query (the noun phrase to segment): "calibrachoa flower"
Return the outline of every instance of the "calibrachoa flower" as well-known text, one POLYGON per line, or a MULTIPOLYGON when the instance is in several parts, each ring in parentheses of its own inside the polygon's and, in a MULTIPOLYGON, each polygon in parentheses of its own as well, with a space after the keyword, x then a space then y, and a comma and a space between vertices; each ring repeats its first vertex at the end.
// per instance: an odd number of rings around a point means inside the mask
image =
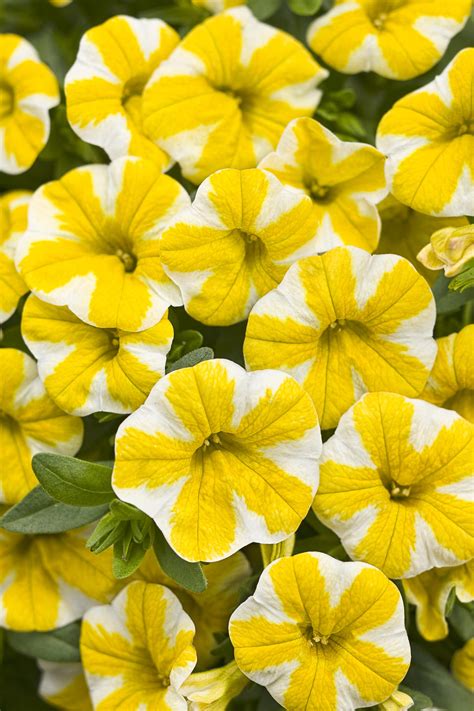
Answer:
POLYGON ((65 82, 68 118, 74 130, 83 140, 101 146, 112 160, 128 154, 150 158, 161 170, 169 166, 170 158, 149 139, 142 129, 142 92, 147 82, 156 68, 168 57, 179 42, 179 35, 160 19, 138 19, 122 15, 113 17, 102 24, 87 31, 81 41, 76 61, 68 73, 65 82))
POLYGON ((29 290, 17 272, 14 262, 15 253, 18 240, 22 233, 26 230, 27 222, 28 205, 31 195, 30 191, 11 191, 0 197, 0 323, 4 322, 14 313, 20 297, 29 290))
POLYGON ((187 703, 179 690, 196 664, 196 653, 192 644, 194 633, 194 625, 174 594, 164 586, 136 581, 129 584, 110 605, 92 608, 84 616, 81 637, 81 655, 94 707, 98 711, 105 711, 121 707, 130 711, 152 710, 169 711, 186 711, 187 703))
POLYGON ((80 319, 97 327, 134 331, 144 330, 158 323, 170 304, 181 304, 181 298, 178 289, 163 272, 160 257, 160 237, 163 229, 174 214, 189 204, 189 198, 183 187, 170 177, 163 175, 151 161, 137 158, 120 158, 108 165, 85 166, 71 171, 60 179, 43 185, 32 197, 29 214, 29 230, 20 241, 17 252, 17 267, 32 291, 43 300, 58 306, 66 306, 80 319))
POLYGON ((153 518, 175 551, 187 561, 212 561, 224 558, 251 542, 279 542, 296 530, 310 507, 318 482, 318 458, 322 447, 316 412, 309 398, 293 378, 276 371, 248 373, 231 361, 216 359, 170 373, 156 384, 145 403, 119 427, 116 439, 116 457, 112 481, 118 498, 133 504, 153 518))
POLYGON ((59 104, 59 91, 56 78, 49 68, 42 63, 34 47, 26 40, 16 34, 0 34, 0 170, 10 174, 22 173, 31 167, 48 140, 50 129, 49 110, 59 104))
POLYGON ((165 315, 155 326, 139 332, 129 332, 116 329, 100 329, 81 321, 66 307, 60 307, 48 304, 31 295, 26 302, 22 316, 22 335, 29 348, 38 360, 39 374, 49 395, 63 410, 72 414, 83 416, 100 411, 124 413, 133 411, 143 403, 156 381, 164 374, 166 358, 173 338, 173 327, 165 315))
POLYGON ((83 425, 80 419, 66 414, 60 410, 48 395, 39 377, 35 361, 29 356, 18 350, 3 347, 0 351, 0 439, 0 502, 11 504, 18 503, 38 483, 31 467, 31 457, 38 452, 55 452, 67 455, 74 455, 82 444, 83 425))
POLYGON ((182 690, 189 702, 189 711, 225 711, 230 701, 242 692, 249 682, 248 678, 241 672, 234 660, 224 666, 206 671, 191 674, 183 686, 182 690))
POLYGON ((376 253, 393 253, 401 255, 410 261, 429 283, 433 283, 439 275, 423 266, 417 258, 418 253, 429 241, 434 232, 446 227, 464 227, 469 224, 466 217, 436 217, 418 212, 399 202, 393 195, 389 195, 377 206, 382 222, 380 241, 376 253))
POLYGON ((38 660, 38 664, 42 672, 41 679, 38 691, 41 697, 51 705, 58 708, 62 711, 92 711, 93 709, 82 667, 80 663, 68 662, 61 663, 38 660))
POLYGON ((454 676, 461 684, 471 691, 474 691, 474 638, 469 639, 463 647, 454 653, 451 663, 451 669, 454 676))
POLYGON ((323 58, 325 62, 339 71, 350 74, 373 71, 382 76, 394 79, 406 80, 427 72, 443 55, 451 38, 462 30, 469 17, 471 9, 471 0, 382 0, 336 0, 333 8, 313 22, 308 31, 308 42, 312 49, 323 58))
POLYGON ((471 89, 474 78, 474 48, 469 48, 461 51, 435 80, 420 89, 401 98, 382 118, 377 130, 377 147, 388 156, 387 173, 393 195, 403 203, 418 211, 438 216, 451 216, 474 215, 474 109, 471 105, 471 89))
POLYGON ((365 251, 351 247, 338 247, 322 255, 302 259, 292 266, 280 285, 257 303, 250 314, 244 346, 246 364, 253 370, 264 368, 278 368, 293 375, 310 394, 316 406, 323 429, 335 427, 340 417, 364 392, 386 390, 409 395, 418 395, 425 384, 435 357, 436 347, 432 334, 435 317, 434 299, 426 282, 407 261, 394 255, 371 256, 365 251))
POLYGON ((184 589, 162 571, 153 552, 149 551, 136 574, 138 578, 150 583, 158 583, 164 585, 175 593, 182 605, 184 610, 189 614, 195 626, 196 630, 193 643, 198 656, 198 667, 209 667, 219 659, 211 652, 218 644, 218 636, 226 634, 230 615, 235 609, 240 600, 240 588, 247 581, 251 574, 251 569, 248 560, 242 553, 238 552, 224 560, 209 564, 205 569, 207 584, 206 590, 198 594, 184 589))
POLYGON ((351 557, 375 565, 392 578, 412 577, 434 567, 453 566, 474 558, 474 520, 471 514, 473 495, 472 463, 474 455, 474 426, 455 413, 419 400, 411 400, 394 393, 371 393, 366 395, 342 417, 335 433, 324 446, 321 462, 321 481, 312 507, 318 517, 341 538, 342 544, 351 557))
POLYGON ((343 563, 324 554, 308 552, 275 561, 263 571, 254 595, 241 604, 232 616, 229 629, 237 664, 250 679, 266 687, 272 696, 288 711, 300 711, 305 708, 332 711, 369 707, 388 698, 406 674, 410 658, 410 649, 404 625, 404 613, 402 599, 395 585, 380 572, 371 566, 359 563, 343 563))
POLYGON ((452 409, 474 424, 474 325, 468 325, 459 332, 437 340, 438 351, 434 365, 423 392, 420 397, 439 406, 452 409))
POLYGON ((458 274, 462 271, 469 261, 474 261, 474 225, 467 225, 465 226, 456 228, 451 226, 437 231, 431 236, 430 241, 417 255, 418 260, 428 269, 433 270, 437 270, 444 269, 445 276, 452 277, 458 274))
POLYGON ((272 172, 286 185, 300 193, 309 195, 312 199, 314 216, 319 224, 316 231, 318 252, 343 244, 356 246, 372 251, 377 247, 380 231, 380 220, 375 204, 386 195, 386 184, 384 172, 385 157, 371 145, 342 141, 316 121, 309 118, 299 118, 291 122, 284 131, 275 152, 269 154, 260 162, 260 167, 272 172))
POLYGON ((86 549, 85 543, 90 532, 89 527, 59 534, 27 535, 13 533, 0 529, 0 625, 6 628, 21 631, 47 631, 63 626, 81 617, 86 610, 98 602, 108 602, 121 585, 112 575, 112 556, 110 550, 97 556, 86 549))
POLYGON ((263 156, 275 147, 286 124, 295 117, 312 114, 322 94, 316 87, 327 75, 300 43, 288 34, 256 20, 247 8, 239 7, 212 17, 191 30, 171 56, 155 72, 146 87, 143 97, 144 129, 156 143, 180 163, 184 176, 198 184, 214 171, 224 167, 245 168, 254 167, 263 156))
POLYGON ((433 641, 443 639, 448 635, 448 625, 446 619, 446 605, 452 589, 454 588, 458 599, 464 603, 474 601, 474 560, 459 566, 440 568, 435 568, 409 579, 404 580, 403 584, 407 598, 411 604, 416 605, 416 621, 419 632, 426 640, 433 641))
POLYGON ((313 219, 311 202, 307 197, 287 191, 276 178, 263 170, 255 169, 243 170, 225 169, 210 176, 199 188, 192 206, 178 214, 163 234, 161 252, 164 269, 180 288, 186 310, 193 318, 210 325, 229 325, 245 319, 256 301, 279 283, 290 265, 297 257, 315 253, 314 236, 318 219, 313 219))

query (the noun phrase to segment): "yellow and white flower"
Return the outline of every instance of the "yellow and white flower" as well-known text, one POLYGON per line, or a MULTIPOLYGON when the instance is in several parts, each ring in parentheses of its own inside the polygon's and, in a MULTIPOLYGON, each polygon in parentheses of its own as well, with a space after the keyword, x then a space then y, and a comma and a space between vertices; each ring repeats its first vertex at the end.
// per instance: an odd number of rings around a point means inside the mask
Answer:
POLYGON ((42 62, 33 46, 25 39, 15 34, 0 34, 0 171, 10 174, 19 174, 29 169, 47 142, 50 130, 49 110, 59 104, 59 90, 56 78, 50 69, 42 62))
POLYGON ((474 425, 474 325, 468 325, 459 332, 437 340, 438 351, 434 365, 423 392, 420 397, 439 406, 454 410, 474 425))
POLYGON ((404 611, 401 597, 395 585, 378 570, 367 564, 341 562, 321 553, 308 552, 275 561, 263 571, 254 594, 238 607, 230 622, 230 634, 238 666, 250 679, 266 687, 272 696, 287 710, 316 709, 323 711, 350 710, 371 706, 388 698, 403 678, 409 666, 410 648, 404 625, 404 611))
POLYGON ((0 197, 0 323, 6 321, 14 312, 21 296, 29 290, 23 280, 17 272, 14 261, 17 244, 20 237, 26 229, 27 223, 28 206, 31 195, 30 191, 11 191, 0 197))
POLYGON ((179 36, 172 28, 159 19, 141 19, 120 15, 111 18, 104 23, 87 31, 81 41, 76 61, 66 76, 65 87, 68 119, 75 132, 85 141, 101 146, 112 159, 127 155, 136 155, 151 159, 159 169, 166 169, 170 164, 169 156, 152 142, 143 130, 142 120, 142 94, 145 86, 155 70, 171 53, 179 42, 179 36))
POLYGON ((466 217, 436 217, 418 212, 399 202, 393 195, 389 195, 377 206, 382 222, 380 241, 376 253, 389 253, 398 254, 409 260, 426 280, 431 284, 437 279, 439 275, 423 266, 417 258, 418 252, 428 244, 433 233, 440 229, 447 227, 464 227, 469 224, 466 217))
POLYGON ((411 400, 395 393, 368 393, 342 417, 334 435, 324 445, 321 463, 321 480, 313 506, 314 512, 327 526, 336 532, 350 557, 377 566, 391 578, 413 577, 434 567, 454 566, 474 558, 474 519, 471 514, 474 488, 472 465, 474 454, 474 426, 454 412, 439 408, 421 400, 411 400))
POLYGON ((186 711, 188 707, 180 688, 191 673, 196 663, 196 653, 192 644, 194 633, 194 625, 174 594, 164 586, 135 581, 129 584, 110 605, 92 608, 85 614, 81 634, 81 656, 95 711, 106 711, 121 708, 131 711, 153 710, 168 711, 186 711))
POLYGON ((225 169, 212 174, 199 188, 192 206, 178 214, 163 234, 161 251, 163 266, 168 275, 180 288, 186 310, 193 318, 210 325, 229 325, 245 319, 258 299, 279 284, 288 268, 298 257, 315 253, 314 237, 317 221, 312 215, 312 204, 308 197, 287 191, 274 176, 260 169, 237 170, 225 169))
POLYGON ((189 711, 226 711, 231 700, 240 694, 249 682, 248 678, 241 672, 234 660, 224 666, 206 671, 191 674, 183 686, 182 690, 189 703, 189 711))
POLYGON ((474 600, 474 560, 462 565, 442 568, 435 568, 409 579, 402 581, 408 601, 416 606, 416 622, 419 633, 427 640, 434 641, 447 637, 449 629, 446 619, 446 605, 452 589, 454 588, 458 599, 462 602, 469 602, 474 600))
POLYGON ((240 169, 255 167, 259 160, 275 147, 286 124, 294 118, 312 114, 321 96, 317 86, 328 74, 314 61, 308 51, 293 37, 275 28, 257 21, 247 7, 238 7, 208 19, 192 29, 169 58, 155 72, 146 87, 143 97, 144 129, 159 146, 179 162, 184 176, 197 184, 219 168, 231 167, 240 169))
POLYGON ((302 259, 292 266, 278 287, 258 301, 250 314, 244 345, 244 355, 249 369, 276 368, 287 372, 297 379, 310 394, 315 404, 323 430, 335 427, 341 415, 365 392, 384 390, 415 396, 423 389, 435 358, 436 346, 432 334, 435 318, 434 300, 426 282, 407 261, 394 255, 371 256, 365 251, 352 247, 338 247, 322 255, 302 259))
POLYGON ((279 542, 295 531, 308 511, 318 484, 318 460, 321 450, 321 439, 316 412, 310 398, 293 378, 276 371, 248 373, 230 360, 216 359, 170 373, 155 385, 144 405, 122 423, 116 436, 116 457, 112 480, 114 490, 120 499, 133 504, 153 518, 174 550, 184 559, 192 561, 215 561, 225 558, 251 542, 279 542))
POLYGON ((452 277, 460 273, 467 265, 471 260, 474 264, 474 225, 469 225, 459 227, 455 227, 451 226, 438 230, 431 236, 430 241, 417 255, 417 259, 429 270, 437 270, 444 269, 444 273, 446 277, 452 277))
POLYGON ((445 70, 430 83, 418 90, 403 96, 382 118, 377 130, 377 147, 388 156, 387 175, 392 192, 398 200, 417 211, 437 216, 453 216, 474 215, 474 109, 471 105, 471 89, 474 78, 474 48, 467 48, 458 53, 445 70))
POLYGON ((375 204, 381 200, 387 192, 384 170, 385 156, 372 146, 361 143, 343 141, 312 118, 299 118, 291 122, 284 131, 275 152, 268 154, 258 166, 273 173, 287 186, 301 194, 309 195, 313 203, 314 217, 318 223, 316 235, 318 251, 325 251, 333 247, 346 244, 372 251, 377 247, 380 231, 380 220, 375 204))
POLYGON ((66 307, 50 305, 31 295, 26 302, 22 316, 22 337, 38 361, 38 370, 47 392, 60 408, 71 414, 83 416, 100 411, 123 413, 131 412, 143 404, 152 387, 165 371, 166 357, 173 339, 173 328, 166 315, 155 326, 139 332, 129 332, 116 329, 100 329, 81 321, 66 307))
POLYGON ((63 711, 93 711, 93 708, 81 663, 67 662, 62 663, 37 660, 42 673, 38 691, 39 695, 51 705, 63 711))
POLYGON ((163 229, 174 214, 189 204, 189 196, 178 182, 163 174, 150 160, 129 157, 117 159, 109 165, 84 166, 71 171, 59 180, 48 183, 37 190, 31 199, 28 231, 20 241, 17 250, 17 267, 31 290, 41 299, 56 306, 66 306, 80 319, 95 326, 133 332, 150 328, 159 322, 170 304, 179 305, 181 300, 178 288, 164 273, 160 258, 160 239, 163 229))
POLYGON ((90 527, 59 534, 25 535, 0 530, 0 626, 18 631, 46 631, 61 627, 81 617, 85 611, 95 604, 109 601, 121 586, 112 573, 112 556, 111 549, 100 555, 94 555, 85 546, 90 527))
POLYGON ((31 466, 31 457, 38 452, 54 452, 73 456, 82 444, 83 425, 80 419, 66 414, 60 410, 48 395, 39 377, 35 361, 29 356, 18 350, 3 347, 0 351, 0 449, 0 503, 16 504, 38 483, 31 466))
POLYGON ((164 573, 158 563, 153 551, 149 551, 135 576, 149 583, 156 583, 164 585, 175 593, 187 614, 191 617, 196 629, 193 643, 197 653, 198 667, 203 668, 209 667, 219 659, 211 652, 218 644, 217 635, 227 634, 229 618, 240 600, 240 588, 247 581, 251 574, 250 564, 243 553, 238 552, 226 559, 207 565, 205 571, 207 586, 205 592, 197 593, 187 591, 164 573))
POLYGON ((474 691, 474 638, 469 639, 463 647, 455 652, 451 661, 451 670, 455 678, 465 687, 470 691, 474 691))
POLYGON ((470 16, 472 0, 382 0, 336 0, 332 9, 314 21, 308 30, 308 43, 315 53, 321 56, 325 62, 339 71, 349 74, 372 71, 384 77, 401 80, 410 79, 426 72, 438 62, 445 52, 451 38, 461 31, 470 16))

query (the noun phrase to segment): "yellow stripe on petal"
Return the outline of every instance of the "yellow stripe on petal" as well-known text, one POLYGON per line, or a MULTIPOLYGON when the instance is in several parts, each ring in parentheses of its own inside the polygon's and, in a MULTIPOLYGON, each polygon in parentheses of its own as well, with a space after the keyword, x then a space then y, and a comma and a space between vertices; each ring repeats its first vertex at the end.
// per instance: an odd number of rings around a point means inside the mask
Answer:
POLYGON ((0 323, 6 321, 14 312, 21 296, 27 292, 27 287, 23 280, 16 270, 14 259, 18 240, 27 228, 27 216, 28 206, 31 195, 30 191, 13 191, 7 193, 0 198, 0 323))
POLYGON ((145 404, 126 420, 118 430, 113 483, 117 495, 152 516, 176 552, 187 560, 215 561, 226 557, 251 541, 266 543, 280 542, 294 532, 306 514, 317 486, 320 439, 316 413, 309 397, 291 377, 272 371, 247 374, 241 367, 227 360, 213 360, 171 373, 160 380, 153 389, 145 404))

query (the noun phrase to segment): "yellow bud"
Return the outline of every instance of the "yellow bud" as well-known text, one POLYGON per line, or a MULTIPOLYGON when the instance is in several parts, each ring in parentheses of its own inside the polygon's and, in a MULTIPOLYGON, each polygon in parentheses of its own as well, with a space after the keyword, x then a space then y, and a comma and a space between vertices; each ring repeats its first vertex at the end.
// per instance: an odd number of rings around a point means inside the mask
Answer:
POLYGON ((411 708, 414 704, 413 699, 407 694, 397 689, 387 700, 379 705, 380 711, 405 711, 411 708))
POLYGON ((423 248, 416 257, 426 268, 434 270, 443 268, 446 276, 451 277, 457 275, 462 271, 464 266, 469 260, 474 259, 474 225, 468 225, 457 228, 449 227, 437 231, 431 236, 430 243, 423 248))
POLYGON ((199 673, 193 673, 179 690, 188 699, 190 711, 225 711, 229 702, 239 694, 249 682, 248 678, 239 670, 234 660, 223 667, 199 673))
POLYGON ((272 562, 277 559, 286 556, 291 556, 293 552, 295 541, 295 535, 293 534, 284 540, 275 544, 261 544, 260 547, 264 569, 272 562))

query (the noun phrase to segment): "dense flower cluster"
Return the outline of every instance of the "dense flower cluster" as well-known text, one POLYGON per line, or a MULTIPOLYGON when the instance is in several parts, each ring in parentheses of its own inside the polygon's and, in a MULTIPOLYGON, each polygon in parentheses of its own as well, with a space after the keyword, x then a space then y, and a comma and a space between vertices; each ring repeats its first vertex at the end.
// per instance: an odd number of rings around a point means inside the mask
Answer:
MULTIPOLYGON (((417 695, 416 650, 457 632, 436 663, 459 695, 474 689, 474 507, 474 330, 471 297, 474 275, 474 48, 464 48, 425 78, 469 19, 471 0, 338 0, 307 10, 306 45, 276 23, 262 21, 241 0, 193 0, 174 9, 189 12, 192 27, 151 17, 115 15, 86 30, 64 80, 64 106, 54 110, 50 155, 54 155, 54 131, 98 160, 48 172, 44 180, 13 182, 0 198, 0 419, 0 622, 10 649, 38 657, 40 697, 61 711, 214 711, 282 708, 292 711, 354 711, 361 708, 408 709, 417 695), (331 103, 342 111, 352 91, 342 75, 376 72, 379 87, 396 84, 396 93, 367 142, 329 119, 331 103)), ((51 127, 49 113, 61 100, 58 81, 29 41, 13 33, 0 35, 0 170, 11 176, 40 168, 51 127)), ((58 14, 80 18, 80 0, 58 14)), ((58 9, 72 0, 49 0, 58 9)), ((448 711, 467 709, 455 700, 448 711)))

